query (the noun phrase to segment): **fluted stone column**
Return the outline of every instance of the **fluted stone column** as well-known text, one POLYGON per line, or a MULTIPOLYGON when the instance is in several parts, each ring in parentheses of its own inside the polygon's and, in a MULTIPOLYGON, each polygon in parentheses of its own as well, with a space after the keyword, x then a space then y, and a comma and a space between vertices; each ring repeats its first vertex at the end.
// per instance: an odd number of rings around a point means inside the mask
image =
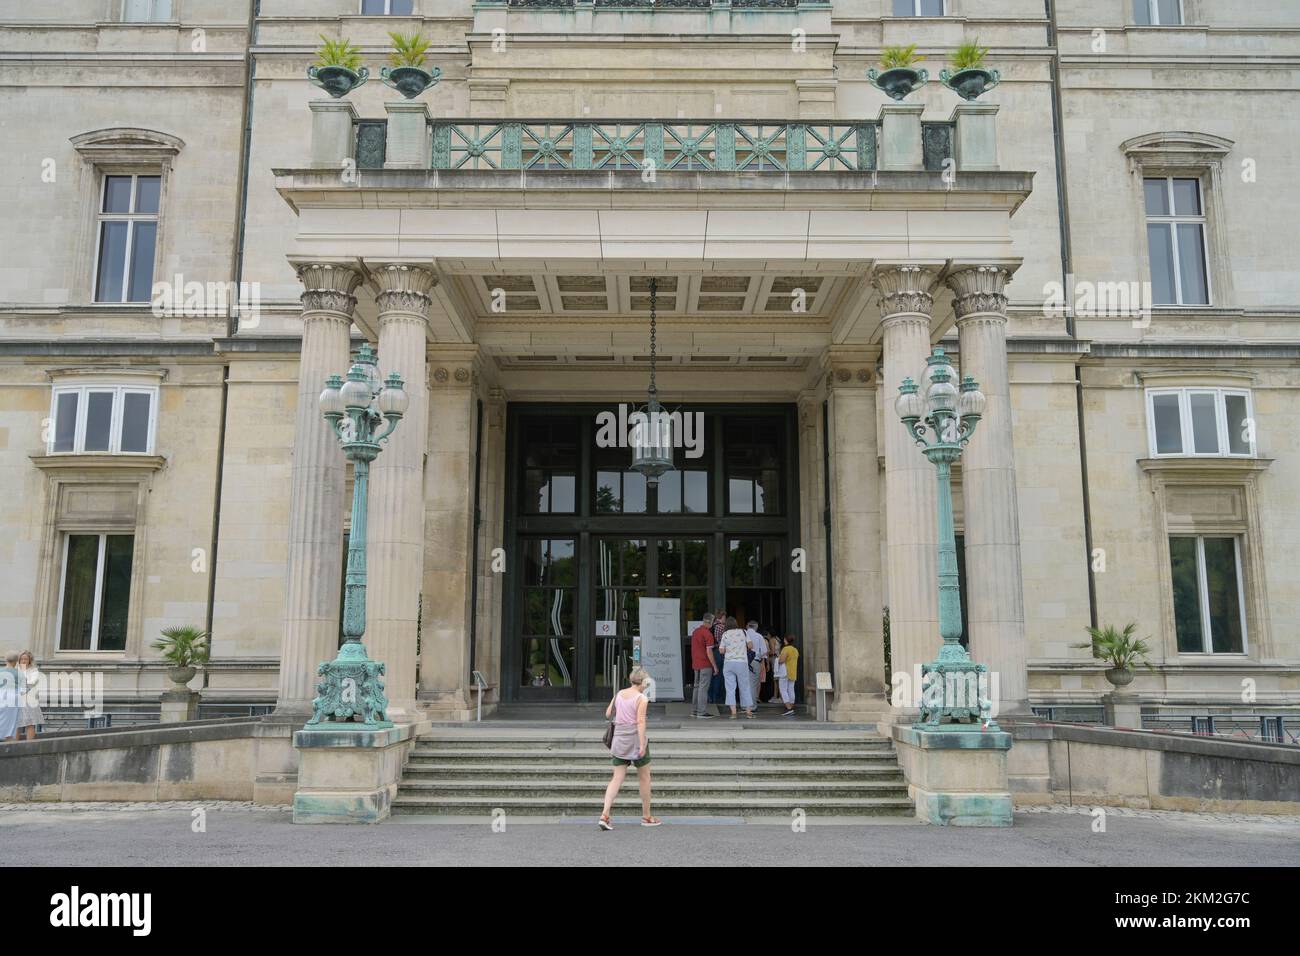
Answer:
MULTIPOLYGON (((424 531, 426 544, 424 574, 425 605, 419 691, 422 710, 436 719, 467 719, 471 716, 469 687, 471 596, 472 592, 477 402, 475 375, 477 350, 475 346, 442 346, 430 351, 430 425, 428 435, 428 460, 425 479, 424 531)), ((491 626, 491 622, 480 620, 479 626, 491 626)))
POLYGON ((905 265, 876 268, 871 281, 881 296, 884 374, 882 415, 886 470, 887 581, 891 631, 891 666, 895 681, 906 680, 904 700, 892 710, 895 717, 917 713, 919 702, 919 664, 933 660, 939 648, 938 613, 936 485, 933 467, 911 440, 892 407, 899 386, 906 376, 920 382, 930 350, 933 294, 940 276, 936 267, 905 265))
POLYGON ((318 665, 337 656, 343 548, 345 458, 317 403, 329 375, 346 373, 350 359, 350 329, 356 301, 354 294, 363 277, 349 266, 325 263, 299 264, 298 275, 303 284, 303 322, 291 480, 284 636, 282 643, 277 714, 296 717, 310 714, 318 665))
POLYGON ((477 647, 475 653, 475 666, 497 690, 488 700, 499 700, 503 677, 501 672, 503 604, 506 598, 498 557, 493 552, 504 545, 504 510, 506 475, 506 402, 504 394, 499 388, 490 388, 485 393, 482 423, 484 433, 480 443, 482 459, 479 468, 481 485, 478 560, 477 647))
POLYGON ((875 721, 884 716, 889 703, 885 691, 882 611, 884 603, 880 543, 882 531, 879 488, 879 455, 873 354, 838 354, 832 349, 828 382, 828 429, 831 556, 830 599, 833 616, 835 686, 831 718, 840 721, 875 721))
POLYGON ((967 609, 970 653, 975 660, 986 664, 996 680, 1000 714, 1027 711, 1027 674, 1020 541, 1006 339, 1007 299, 1003 291, 1011 273, 1001 266, 983 265, 957 269, 945 278, 953 293, 958 332, 961 374, 975 377, 988 401, 981 423, 962 456, 962 471, 967 609))
POLYGON ((424 502, 423 479, 428 423, 428 389, 426 371, 428 312, 437 277, 431 270, 412 265, 384 264, 373 269, 378 311, 378 362, 381 376, 394 372, 401 376, 410 399, 407 412, 371 467, 367 544, 368 571, 366 644, 371 658, 385 663, 390 720, 415 719, 417 642, 424 548, 423 521, 424 502))

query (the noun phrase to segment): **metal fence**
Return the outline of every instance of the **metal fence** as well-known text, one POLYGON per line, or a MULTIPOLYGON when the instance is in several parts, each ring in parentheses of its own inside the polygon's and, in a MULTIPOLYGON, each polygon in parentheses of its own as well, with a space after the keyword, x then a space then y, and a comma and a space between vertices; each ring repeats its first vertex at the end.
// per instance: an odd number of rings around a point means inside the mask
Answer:
POLYGON ((1143 730, 1156 730, 1177 733, 1300 745, 1300 715, 1258 714, 1226 714, 1159 713, 1142 715, 1143 730))
MULTIPOLYGON (((87 715, 83 708, 45 708, 43 712, 44 721, 37 729, 38 734, 53 732, 85 729, 89 730, 154 725, 160 722, 160 709, 143 709, 137 705, 123 706, 107 705, 101 714, 87 715)), ((204 720, 268 715, 274 710, 274 703, 247 704, 243 703, 199 703, 197 719, 204 720)))

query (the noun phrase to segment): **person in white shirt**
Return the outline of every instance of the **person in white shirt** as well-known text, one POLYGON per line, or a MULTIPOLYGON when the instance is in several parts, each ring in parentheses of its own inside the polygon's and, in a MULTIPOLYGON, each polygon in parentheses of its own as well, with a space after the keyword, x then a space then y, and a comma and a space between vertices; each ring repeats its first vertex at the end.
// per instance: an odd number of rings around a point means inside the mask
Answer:
POLYGON ((723 633, 720 646, 723 657, 723 672, 727 706, 731 709, 731 719, 737 719, 737 692, 747 718, 754 718, 753 701, 748 656, 750 642, 746 632, 739 627, 734 617, 727 617, 726 622, 727 630, 723 633))
POLYGON ((765 676, 766 659, 768 647, 765 640, 757 629, 757 622, 752 620, 747 623, 746 634, 749 646, 753 653, 753 658, 750 665, 751 701, 756 702, 759 696, 759 688, 765 676))

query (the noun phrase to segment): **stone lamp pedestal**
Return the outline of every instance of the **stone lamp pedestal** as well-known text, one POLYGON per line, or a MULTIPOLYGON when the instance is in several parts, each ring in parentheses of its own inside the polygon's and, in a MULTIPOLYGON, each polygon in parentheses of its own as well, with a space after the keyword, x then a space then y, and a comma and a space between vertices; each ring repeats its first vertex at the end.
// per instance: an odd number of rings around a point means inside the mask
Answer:
POLYGON ((346 724, 320 725, 318 729, 303 729, 294 734, 293 743, 300 756, 297 788, 293 797, 293 823, 376 823, 389 817, 406 758, 418 733, 428 725, 411 723, 376 730, 348 728, 346 724))
POLYGON ((1008 780, 1007 761, 1012 742, 1011 734, 998 730, 982 730, 977 726, 955 725, 954 729, 922 729, 914 726, 894 725, 892 734, 911 797, 915 803, 918 820, 935 825, 981 827, 1012 826, 1013 807, 1008 780))

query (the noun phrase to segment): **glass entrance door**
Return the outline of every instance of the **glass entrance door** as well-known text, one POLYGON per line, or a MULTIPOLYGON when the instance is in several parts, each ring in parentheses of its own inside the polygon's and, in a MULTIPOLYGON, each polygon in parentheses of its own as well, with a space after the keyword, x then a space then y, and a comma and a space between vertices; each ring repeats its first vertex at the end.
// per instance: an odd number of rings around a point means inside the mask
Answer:
POLYGON ((605 702, 633 669, 643 598, 666 598, 679 600, 683 687, 690 683, 689 625, 722 606, 765 627, 792 628, 800 618, 798 586, 787 572, 788 549, 798 544, 796 421, 791 406, 711 406, 701 411, 703 443, 692 455, 687 446, 674 451, 674 468, 653 487, 631 469, 627 448, 603 445, 597 415, 613 415, 608 406, 513 406, 508 411, 505 528, 506 578, 501 651, 502 697, 517 702, 605 702))
POLYGON ((689 622, 699 621, 708 610, 711 562, 709 538, 629 537, 599 537, 593 541, 593 617, 590 689, 592 700, 604 699, 623 686, 633 666, 635 641, 639 636, 639 600, 644 597, 678 599, 681 618, 683 687, 689 668, 689 622))

